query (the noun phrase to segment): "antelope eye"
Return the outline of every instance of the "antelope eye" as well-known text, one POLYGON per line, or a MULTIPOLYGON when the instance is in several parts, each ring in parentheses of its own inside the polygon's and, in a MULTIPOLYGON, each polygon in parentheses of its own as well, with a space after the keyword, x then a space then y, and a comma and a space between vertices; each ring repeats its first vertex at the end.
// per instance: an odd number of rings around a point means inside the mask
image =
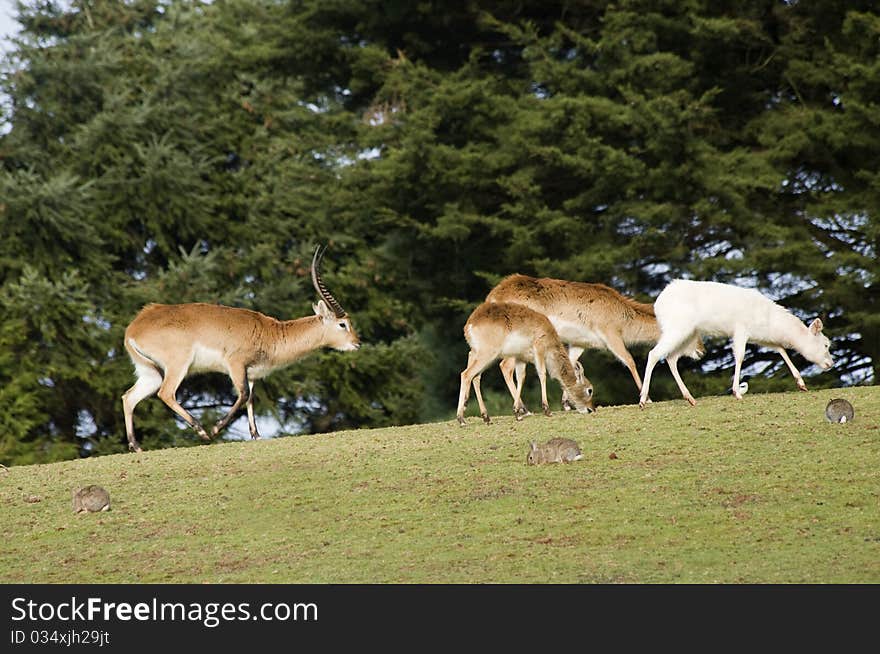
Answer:
POLYGON ((341 322, 339 323, 338 324, 339 328, 343 329, 347 329, 347 325, 345 322, 341 322))

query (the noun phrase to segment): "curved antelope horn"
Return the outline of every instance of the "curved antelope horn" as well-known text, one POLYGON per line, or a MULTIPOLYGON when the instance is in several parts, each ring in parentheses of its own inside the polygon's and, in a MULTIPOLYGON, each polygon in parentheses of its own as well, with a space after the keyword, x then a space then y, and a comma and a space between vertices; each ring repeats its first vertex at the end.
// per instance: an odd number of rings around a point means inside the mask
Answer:
POLYGON ((320 276, 319 268, 321 260, 326 249, 326 245, 322 250, 320 245, 316 248, 311 267, 311 274, 313 285, 318 293, 324 301, 333 311, 337 318, 342 318, 346 316, 346 312, 332 295, 326 288, 320 276))

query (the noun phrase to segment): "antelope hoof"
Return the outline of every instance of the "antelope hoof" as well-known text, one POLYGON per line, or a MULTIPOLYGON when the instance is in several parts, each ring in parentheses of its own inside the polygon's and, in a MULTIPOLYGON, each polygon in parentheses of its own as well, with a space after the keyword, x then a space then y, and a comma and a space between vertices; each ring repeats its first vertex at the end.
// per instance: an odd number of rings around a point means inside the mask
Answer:
POLYGON ((485 424, 491 424, 490 418, 488 414, 484 413, 480 415, 485 424))
POLYGON ((549 407, 549 405, 545 404, 542 405, 544 415, 548 417, 552 417, 552 413, 549 407))
POLYGON ((519 407, 514 409, 514 415, 517 421, 522 421, 524 417, 532 415, 530 411, 524 406, 519 407))
POLYGON ((458 417, 457 415, 457 420, 460 426, 463 427, 466 425, 466 422, 463 416, 459 415, 458 417))
POLYGON ((742 400, 743 398, 743 396, 738 390, 733 392, 734 397, 738 400, 742 400))
POLYGON ((142 452, 142 451, 141 447, 137 444, 131 443, 130 442, 128 447, 129 451, 134 453, 138 453, 142 452))
POLYGON ((572 404, 566 399, 562 400, 562 407, 564 411, 571 411, 573 408, 572 404))
POLYGON ((798 389, 801 391, 806 391, 808 390, 806 384, 802 381, 804 380, 799 380, 797 383, 798 389))
POLYGON ((688 397, 686 398, 685 398, 691 406, 696 406, 697 404, 696 400, 692 397, 688 397))
POLYGON ((210 437, 201 423, 197 421, 195 421, 189 424, 202 440, 210 440, 210 437))

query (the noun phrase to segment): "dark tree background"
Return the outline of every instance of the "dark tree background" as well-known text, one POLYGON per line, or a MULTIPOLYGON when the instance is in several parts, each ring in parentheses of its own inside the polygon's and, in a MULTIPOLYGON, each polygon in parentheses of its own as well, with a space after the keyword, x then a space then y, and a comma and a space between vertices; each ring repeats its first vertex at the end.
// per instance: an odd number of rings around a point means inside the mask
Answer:
MULTIPOLYGON (((869 1, 473 1, 464 3, 351 0, 164 0, 32 0, 16 3, 23 30, 2 65, 0 160, 0 385, 0 462, 25 463, 124 450, 121 396, 134 379, 121 342, 125 326, 145 302, 209 301, 253 308, 282 318, 308 315, 314 298, 307 267, 315 244, 330 243, 324 275, 368 345, 355 354, 317 354, 257 385, 257 408, 290 432, 398 424, 451 417, 467 349, 461 330, 468 313, 503 275, 516 272, 601 282, 650 302, 669 280, 679 275, 755 286, 806 319, 822 316, 838 362, 832 371, 807 379, 812 387, 876 382, 880 355, 877 210, 880 205, 880 15, 869 1)), ((629 403, 637 399, 628 372, 607 353, 587 352, 582 359, 602 404, 629 403)), ((195 442, 160 401, 148 399, 137 408, 136 424, 147 448, 195 442)), ((713 340, 705 361, 691 365, 687 382, 697 394, 724 391, 732 366, 727 343, 713 340)), ((232 401, 230 384, 217 374, 187 380, 180 399, 196 412, 219 412, 232 401)), ((793 382, 778 356, 749 348, 752 392, 793 389, 793 382)), ((652 397, 677 397, 669 376, 660 374, 652 397)))

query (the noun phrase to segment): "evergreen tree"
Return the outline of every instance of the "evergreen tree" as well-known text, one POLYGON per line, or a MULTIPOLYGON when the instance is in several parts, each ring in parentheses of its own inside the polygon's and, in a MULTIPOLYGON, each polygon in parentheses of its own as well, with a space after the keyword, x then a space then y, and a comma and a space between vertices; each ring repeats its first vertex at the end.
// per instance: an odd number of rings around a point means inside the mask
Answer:
MULTIPOLYGON (((219 301, 285 318, 310 314, 313 295, 307 267, 316 243, 330 243, 323 273, 367 345, 355 354, 323 353, 276 374, 257 386, 257 407, 289 431, 314 431, 451 417, 467 348, 461 332, 466 316, 502 276, 516 272, 606 283, 648 302, 675 276, 754 285, 806 319, 822 316, 839 365, 807 382, 813 386, 876 381, 880 347, 877 279, 879 132, 876 119, 880 18, 872 2, 707 2, 622 1, 421 3, 381 0, 147 0, 24 1, 17 4, 24 31, 3 65, 0 89, 8 132, 0 136, 0 392, 11 408, 0 431, 0 461, 18 463, 121 450, 126 446, 119 397, 134 380, 121 343, 125 326, 145 302, 219 301)), ((635 395, 627 372, 607 353, 588 351, 582 358, 601 403, 633 402, 635 395)), ((139 404, 136 420, 146 448, 196 442, 160 401, 139 404)), ((725 343, 711 341, 707 358, 691 367, 688 383, 697 394, 724 390, 732 363, 725 343)), ((219 412, 233 400, 223 375, 187 379, 179 396, 195 413, 219 412)), ((779 358, 752 348, 746 360, 755 390, 792 388, 779 358)), ((662 374, 653 393, 659 399, 678 395, 662 374)), ((503 395, 500 374, 485 377, 503 395)))

